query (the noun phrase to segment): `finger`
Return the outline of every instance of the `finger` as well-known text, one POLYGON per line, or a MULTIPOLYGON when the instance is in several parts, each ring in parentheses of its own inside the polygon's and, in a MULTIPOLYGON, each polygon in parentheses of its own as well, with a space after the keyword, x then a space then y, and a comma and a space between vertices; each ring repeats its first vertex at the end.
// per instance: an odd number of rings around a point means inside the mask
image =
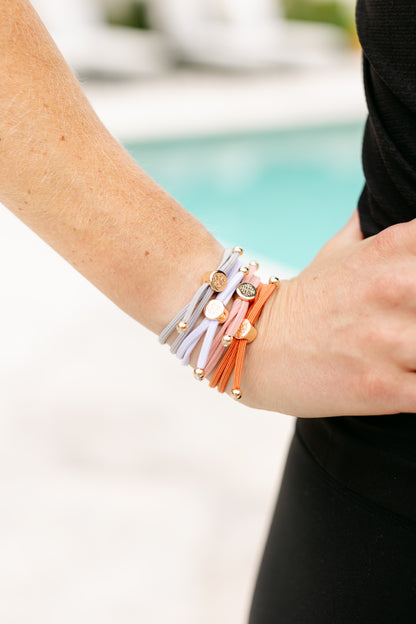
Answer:
POLYGON ((399 335, 408 329, 416 328, 416 265, 415 258, 409 254, 405 255, 391 252, 387 257, 385 262, 374 261, 374 254, 370 257, 362 258, 362 265, 371 268, 364 283, 357 282, 355 287, 368 302, 373 302, 374 307, 384 314, 389 313, 389 322, 385 319, 383 326, 391 327, 392 332, 398 331, 399 335))

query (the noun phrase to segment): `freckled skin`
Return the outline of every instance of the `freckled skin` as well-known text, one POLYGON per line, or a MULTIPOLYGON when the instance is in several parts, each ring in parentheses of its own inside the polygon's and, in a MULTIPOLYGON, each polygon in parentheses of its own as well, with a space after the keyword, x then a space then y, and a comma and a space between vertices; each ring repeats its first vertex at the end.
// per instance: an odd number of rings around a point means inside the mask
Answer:
POLYGON ((0 7, 0 135, 0 201, 11 210, 94 284, 128 313, 157 334, 192 296, 199 285, 200 276, 209 268, 218 266, 224 248, 202 224, 144 172, 101 123, 86 98, 79 84, 30 4, 27 0, 1 0, 0 7), (174 263, 175 273, 165 269, 174 263), (142 294, 137 298, 138 284, 142 294))

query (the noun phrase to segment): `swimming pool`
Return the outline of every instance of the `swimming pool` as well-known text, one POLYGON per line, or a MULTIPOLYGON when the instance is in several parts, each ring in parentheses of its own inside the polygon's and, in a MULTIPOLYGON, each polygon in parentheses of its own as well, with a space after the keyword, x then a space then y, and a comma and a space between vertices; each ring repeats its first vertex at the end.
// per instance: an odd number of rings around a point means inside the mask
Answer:
POLYGON ((320 248, 348 219, 357 203, 364 180, 361 165, 361 148, 363 124, 355 124, 283 130, 249 134, 138 143, 125 145, 143 169, 160 184, 224 243, 238 244, 263 257, 296 269, 305 267, 320 248))

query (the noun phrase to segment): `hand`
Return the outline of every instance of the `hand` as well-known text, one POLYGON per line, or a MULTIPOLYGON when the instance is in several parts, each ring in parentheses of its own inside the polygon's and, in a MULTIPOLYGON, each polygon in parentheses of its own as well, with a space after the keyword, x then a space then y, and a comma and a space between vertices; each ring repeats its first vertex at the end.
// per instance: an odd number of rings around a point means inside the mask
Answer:
MULTIPOLYGON (((281 281, 280 289, 272 295, 257 323, 258 337, 247 349, 242 378, 242 402, 253 407, 304 417, 322 417, 348 415, 374 415, 416 411, 416 249, 416 220, 393 226, 363 241, 356 210, 348 222, 321 250, 309 266, 293 279, 281 281)), ((229 382, 227 393, 233 387, 229 382)))

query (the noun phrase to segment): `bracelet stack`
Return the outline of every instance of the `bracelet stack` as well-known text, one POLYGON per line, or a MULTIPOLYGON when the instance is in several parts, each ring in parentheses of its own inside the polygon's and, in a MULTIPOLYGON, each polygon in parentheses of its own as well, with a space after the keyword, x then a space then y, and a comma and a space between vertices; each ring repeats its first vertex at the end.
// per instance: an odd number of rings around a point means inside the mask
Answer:
POLYGON ((257 335, 255 325, 267 301, 279 285, 279 279, 274 276, 270 278, 268 284, 263 284, 255 273, 258 269, 257 262, 250 262, 249 266, 239 265, 238 258, 243 252, 242 247, 235 247, 231 250, 225 249, 220 265, 213 271, 209 271, 202 276, 201 285, 190 302, 175 316, 159 335, 159 340, 163 345, 174 330, 178 334, 169 348, 184 365, 188 365, 192 353, 199 341, 203 340, 194 374, 196 379, 201 380, 214 371, 208 386, 218 388, 218 392, 224 392, 234 370, 232 395, 236 400, 241 399, 242 393, 240 388, 243 364, 247 345, 254 340, 257 335), (226 306, 232 301, 230 309, 226 306))

